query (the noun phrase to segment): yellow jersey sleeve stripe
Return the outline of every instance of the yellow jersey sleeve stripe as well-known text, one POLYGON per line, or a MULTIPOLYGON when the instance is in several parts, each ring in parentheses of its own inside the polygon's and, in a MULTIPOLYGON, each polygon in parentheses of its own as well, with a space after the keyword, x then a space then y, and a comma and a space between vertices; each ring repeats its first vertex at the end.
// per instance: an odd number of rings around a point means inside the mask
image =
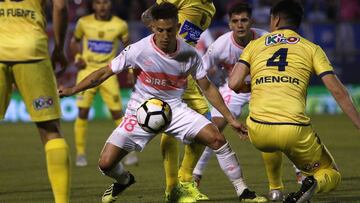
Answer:
POLYGON ((250 65, 247 61, 240 59, 237 61, 244 64, 249 68, 250 68, 250 65))
POLYGON ((317 75, 321 78, 326 75, 331 74, 335 74, 334 71, 324 71, 326 72, 322 72, 321 74, 317 75))

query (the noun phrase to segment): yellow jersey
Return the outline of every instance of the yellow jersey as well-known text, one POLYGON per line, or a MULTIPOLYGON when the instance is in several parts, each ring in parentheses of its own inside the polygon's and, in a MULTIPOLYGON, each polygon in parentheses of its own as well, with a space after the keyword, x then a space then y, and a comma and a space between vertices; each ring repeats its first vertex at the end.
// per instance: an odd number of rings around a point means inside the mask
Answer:
POLYGON ((119 47, 119 40, 126 41, 128 38, 128 26, 126 22, 118 17, 112 16, 110 20, 106 21, 101 21, 96 19, 94 14, 90 14, 79 19, 75 28, 74 35, 77 40, 82 40, 82 57, 85 61, 87 65, 87 68, 100 68, 106 66, 116 55, 118 51, 119 47))
POLYGON ((201 33, 209 27, 211 20, 214 15, 216 10, 214 5, 211 0, 156 0, 157 4, 164 2, 168 2, 174 4, 178 9, 179 22, 182 24, 179 31, 179 35, 189 44, 195 46, 200 37, 201 33))
POLYGON ((239 62, 245 63, 250 67, 251 83, 251 97, 249 106, 250 110, 249 117, 255 121, 268 123, 283 124, 309 125, 310 119, 305 113, 307 89, 311 74, 314 73, 321 77, 327 74, 333 74, 333 68, 323 50, 318 46, 307 40, 294 31, 289 29, 280 29, 251 42, 247 45, 240 57, 239 62))
MULTIPOLYGON (((163 2, 168 2, 174 4, 178 8, 178 12, 179 22, 181 26, 178 34, 190 45, 195 46, 200 37, 201 33, 208 28, 215 13, 216 12, 215 7, 211 0, 157 0, 156 3, 159 4, 163 2)), ((206 113, 209 109, 206 101, 193 78, 189 75, 187 82, 187 87, 183 96, 184 101, 186 102, 189 107, 193 109, 202 114, 206 113)))
POLYGON ((40 60, 49 57, 48 50, 48 38, 45 30, 46 28, 46 22, 44 10, 45 0, 2 0, 0 3, 0 37, 1 41, 0 46, 0 61, 25 61, 40 60))

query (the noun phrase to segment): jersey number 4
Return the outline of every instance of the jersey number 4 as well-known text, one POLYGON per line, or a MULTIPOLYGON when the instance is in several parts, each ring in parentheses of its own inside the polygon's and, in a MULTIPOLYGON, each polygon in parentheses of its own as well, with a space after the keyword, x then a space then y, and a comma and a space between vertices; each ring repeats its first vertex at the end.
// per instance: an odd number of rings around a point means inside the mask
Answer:
POLYGON ((285 66, 289 65, 287 64, 289 63, 285 60, 287 59, 288 48, 281 48, 275 52, 272 57, 267 60, 266 66, 276 66, 278 67, 278 71, 285 71, 285 66))

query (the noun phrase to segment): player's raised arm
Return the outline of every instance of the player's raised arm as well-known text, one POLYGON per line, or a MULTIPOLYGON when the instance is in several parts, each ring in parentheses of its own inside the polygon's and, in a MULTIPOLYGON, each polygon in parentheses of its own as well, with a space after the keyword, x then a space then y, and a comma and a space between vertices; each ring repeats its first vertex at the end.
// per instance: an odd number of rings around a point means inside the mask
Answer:
POLYGON ((52 59, 53 68, 55 68, 57 63, 61 66, 61 70, 59 74, 63 73, 66 69, 68 64, 64 51, 64 45, 65 41, 68 22, 67 17, 68 19, 68 1, 64 0, 52 0, 53 6, 52 16, 53 20, 53 26, 54 36, 55 46, 52 55, 51 59, 52 59))
POLYGON ((207 77, 203 77, 203 78, 196 80, 199 86, 203 92, 205 96, 212 106, 216 108, 224 117, 232 127, 236 129, 238 132, 245 133, 247 132, 246 128, 240 123, 239 123, 231 113, 225 104, 223 99, 217 88, 209 81, 207 77))
POLYGON ((93 72, 81 81, 76 86, 68 88, 60 88, 58 91, 59 96, 62 97, 70 96, 87 89, 95 87, 99 85, 111 76, 115 74, 116 73, 113 73, 112 69, 107 66, 104 67, 99 69, 93 72))
POLYGON ((332 74, 328 74, 324 76, 323 75, 322 80, 323 82, 327 88, 331 93, 343 111, 351 120, 358 130, 360 130, 360 116, 356 109, 354 105, 351 97, 347 90, 342 83, 337 77, 336 75, 332 74))
POLYGON ((236 63, 229 77, 229 88, 233 90, 234 92, 238 93, 242 92, 243 93, 250 92, 251 88, 250 85, 246 84, 245 83, 245 79, 246 77, 249 73, 249 67, 244 63, 240 61, 236 63))

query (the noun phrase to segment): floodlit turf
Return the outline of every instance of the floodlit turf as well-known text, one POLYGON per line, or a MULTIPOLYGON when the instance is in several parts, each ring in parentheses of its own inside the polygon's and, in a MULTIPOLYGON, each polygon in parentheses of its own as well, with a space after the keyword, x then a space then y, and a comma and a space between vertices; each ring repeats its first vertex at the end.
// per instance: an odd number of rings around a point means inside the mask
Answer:
MULTIPOLYGON (((45 165, 43 148, 34 125, 21 123, 13 124, 0 123, 0 203, 20 203, 29 202, 34 203, 53 202, 52 195, 47 176, 45 165)), ((345 116, 312 116, 315 129, 334 157, 342 173, 342 181, 337 190, 329 194, 323 194, 317 195, 312 202, 360 202, 360 161, 359 157, 360 141, 359 134, 345 116)), ((112 130, 114 124, 110 121, 91 121, 89 124, 87 149, 89 166, 82 168, 72 167, 72 179, 71 202, 78 203, 82 202, 87 203, 100 202, 102 193, 112 181, 108 177, 102 176, 97 167, 97 159, 104 142, 112 130)), ((141 161, 139 166, 127 167, 135 176, 137 182, 127 190, 119 197, 118 202, 132 203, 137 202, 163 202, 164 186, 164 175, 159 146, 159 135, 147 147, 139 156, 141 161)), ((229 139, 232 147, 236 152, 242 165, 246 180, 251 189, 256 190, 259 194, 266 195, 268 189, 267 180, 260 154, 249 142, 240 141, 228 127, 225 133, 229 139)), ((204 176, 200 189, 211 198, 211 202, 237 202, 237 198, 231 184, 222 172, 217 164, 214 156, 210 162, 204 176)), ((284 183, 286 188, 286 192, 296 191, 298 186, 295 182, 294 172, 291 164, 286 160, 283 170, 284 183)), ((63 131, 70 146, 73 164, 74 156, 73 131, 73 123, 62 123, 63 131)))

